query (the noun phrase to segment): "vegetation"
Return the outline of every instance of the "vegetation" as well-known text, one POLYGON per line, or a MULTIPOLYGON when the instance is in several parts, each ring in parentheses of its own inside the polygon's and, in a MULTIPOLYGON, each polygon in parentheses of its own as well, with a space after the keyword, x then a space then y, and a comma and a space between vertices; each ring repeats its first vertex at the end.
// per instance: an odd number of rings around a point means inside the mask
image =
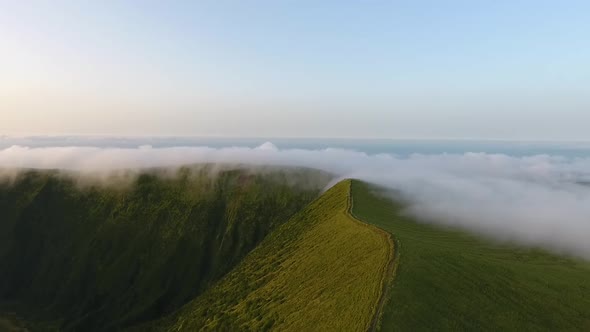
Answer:
POLYGON ((374 316, 381 291, 384 273, 392 254, 388 235, 353 219, 348 212, 349 204, 350 181, 343 181, 324 194, 265 239, 239 266, 215 286, 171 317, 152 325, 155 330, 229 330, 249 330, 256 331, 273 329, 279 331, 367 331, 374 316))
POLYGON ((172 175, 160 170, 145 171, 124 186, 80 184, 71 176, 58 173, 31 171, 21 174, 14 183, 0 183, 0 298, 7 310, 13 310, 35 322, 35 329, 59 328, 65 330, 115 330, 168 314, 202 293, 234 267, 267 235, 316 197, 328 177, 301 170, 277 170, 251 171, 236 169, 220 170, 214 174, 211 167, 182 168, 172 175), (315 187, 293 185, 298 179, 317 179, 315 187))
POLYGON ((330 179, 324 174, 308 170, 214 168, 210 165, 168 171, 151 169, 124 180, 106 183, 76 181, 77 177, 52 171, 26 171, 10 183, 0 183, 0 329, 20 330, 22 325, 33 331, 42 330, 225 331, 305 331, 428 330, 590 330, 590 263, 553 255, 539 249, 527 249, 485 240, 457 229, 421 223, 403 214, 403 205, 394 202, 378 189, 358 181, 344 180, 318 197, 319 190, 330 179))
POLYGON ((403 207, 364 183, 353 181, 354 215, 393 234, 396 244, 396 267, 395 278, 388 292, 388 300, 383 313, 381 329, 385 331, 455 330, 535 331, 550 330, 590 330, 590 263, 556 256, 539 249, 526 249, 486 241, 458 230, 420 223, 400 213, 403 207))

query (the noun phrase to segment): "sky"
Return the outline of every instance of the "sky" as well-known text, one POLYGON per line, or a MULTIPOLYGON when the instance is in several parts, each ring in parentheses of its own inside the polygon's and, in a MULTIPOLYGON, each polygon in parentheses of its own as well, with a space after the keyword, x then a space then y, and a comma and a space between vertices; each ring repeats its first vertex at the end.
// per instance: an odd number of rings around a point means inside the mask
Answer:
POLYGON ((590 1, 484 1, 140 1, 0 1, 0 135, 163 135, 258 137, 443 138, 534 140, 590 140, 590 1))

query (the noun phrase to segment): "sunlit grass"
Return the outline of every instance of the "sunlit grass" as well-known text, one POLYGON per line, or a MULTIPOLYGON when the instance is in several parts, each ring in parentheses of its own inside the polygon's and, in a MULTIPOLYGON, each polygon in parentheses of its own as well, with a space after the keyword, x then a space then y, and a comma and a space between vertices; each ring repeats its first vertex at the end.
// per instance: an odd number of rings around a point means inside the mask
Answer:
POLYGON ((381 291, 383 276, 391 254, 388 237, 363 223, 353 220, 348 212, 349 202, 350 181, 343 181, 331 189, 268 237, 231 273, 216 286, 193 302, 184 307, 179 314, 160 323, 159 327, 164 330, 262 330, 293 331, 366 331, 371 323, 381 291))

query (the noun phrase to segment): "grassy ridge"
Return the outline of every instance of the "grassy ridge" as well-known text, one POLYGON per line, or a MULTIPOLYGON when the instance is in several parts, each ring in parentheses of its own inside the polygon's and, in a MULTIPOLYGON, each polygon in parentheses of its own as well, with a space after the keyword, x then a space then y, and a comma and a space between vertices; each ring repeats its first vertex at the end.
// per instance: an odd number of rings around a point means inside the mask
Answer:
POLYGON ((210 176, 208 169, 180 169, 176 174, 164 176, 157 171, 145 172, 127 186, 117 189, 107 186, 80 187, 73 179, 53 172, 29 172, 19 177, 15 184, 0 184, 0 229, 3 242, 0 248, 0 299, 20 302, 16 311, 35 321, 49 321, 39 327, 55 326, 67 330, 112 330, 153 319, 173 311, 200 294, 229 271, 270 232, 316 197, 319 189, 293 186, 290 182, 311 176, 302 171, 269 171, 259 173, 242 170, 225 170, 210 176))
POLYGON ((354 214, 360 218, 392 233, 396 241, 399 260, 394 280, 389 290, 388 301, 384 309, 381 326, 383 331, 462 330, 540 331, 549 330, 590 330, 590 263, 556 256, 538 249, 525 249, 488 242, 467 234, 461 231, 417 223, 413 220, 400 214, 403 207, 375 193, 376 189, 357 181, 353 181, 354 214))
POLYGON ((370 326, 381 293, 382 281, 391 253, 388 237, 372 228, 353 219, 348 212, 349 205, 350 181, 343 181, 332 188, 268 237, 233 271, 214 287, 186 306, 178 313, 152 326, 157 330, 173 331, 182 330, 226 330, 329 331, 366 331, 370 326))

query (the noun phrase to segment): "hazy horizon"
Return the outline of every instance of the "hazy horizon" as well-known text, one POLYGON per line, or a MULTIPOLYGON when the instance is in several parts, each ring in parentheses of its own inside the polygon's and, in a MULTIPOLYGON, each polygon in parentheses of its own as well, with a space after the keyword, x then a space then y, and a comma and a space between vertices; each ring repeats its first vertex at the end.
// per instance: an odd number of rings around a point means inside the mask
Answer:
POLYGON ((503 241, 512 241, 588 258, 590 254, 590 245, 586 238, 589 231, 590 199, 590 145, 484 144, 479 145, 437 142, 390 142, 383 144, 376 142, 339 142, 334 140, 301 142, 277 141, 271 142, 251 140, 236 143, 226 139, 221 141, 131 140, 82 141, 78 138, 66 137, 59 140, 38 138, 6 143, 0 138, 0 183, 16 179, 23 169, 54 169, 74 171, 86 176, 104 176, 124 170, 131 171, 155 167, 177 167, 196 164, 226 164, 230 165, 304 167, 326 171, 340 179, 349 178, 359 179, 395 191, 407 199, 407 212, 426 222, 439 223, 457 226, 503 241))

